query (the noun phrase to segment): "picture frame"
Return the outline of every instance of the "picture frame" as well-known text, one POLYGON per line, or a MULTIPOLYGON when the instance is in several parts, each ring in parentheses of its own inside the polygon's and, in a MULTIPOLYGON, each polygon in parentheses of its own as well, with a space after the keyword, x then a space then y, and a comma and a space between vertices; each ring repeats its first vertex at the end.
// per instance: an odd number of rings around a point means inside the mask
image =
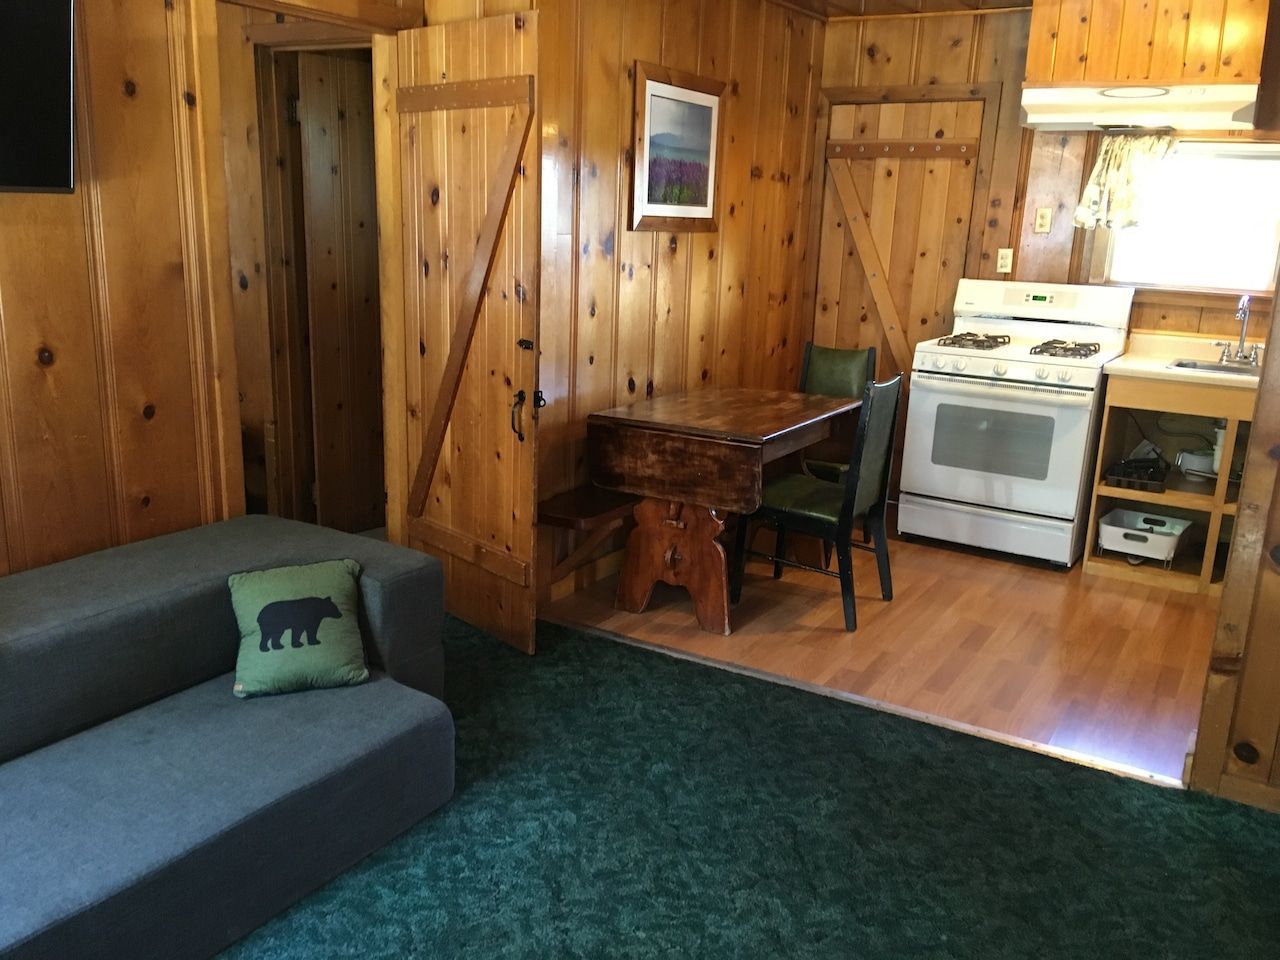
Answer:
POLYGON ((675 230, 685 232, 714 232, 717 228, 718 165, 722 144, 721 106, 726 83, 638 60, 635 65, 634 120, 631 210, 631 230, 638 231, 675 230))

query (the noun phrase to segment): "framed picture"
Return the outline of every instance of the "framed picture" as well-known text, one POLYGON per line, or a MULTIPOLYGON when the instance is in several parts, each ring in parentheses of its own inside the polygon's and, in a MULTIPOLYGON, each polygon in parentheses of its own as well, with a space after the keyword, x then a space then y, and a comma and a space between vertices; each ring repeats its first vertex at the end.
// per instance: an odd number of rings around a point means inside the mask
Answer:
POLYGON ((725 83, 638 61, 635 70, 635 137, 632 202, 632 230, 716 231, 717 167, 720 143, 720 109, 725 83))

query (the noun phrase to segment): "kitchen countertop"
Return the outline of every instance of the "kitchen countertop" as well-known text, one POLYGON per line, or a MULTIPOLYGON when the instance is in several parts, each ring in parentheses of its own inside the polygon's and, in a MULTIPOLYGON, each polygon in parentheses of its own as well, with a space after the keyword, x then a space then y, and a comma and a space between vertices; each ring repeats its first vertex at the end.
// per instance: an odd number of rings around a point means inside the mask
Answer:
MULTIPOLYGON (((1223 348, 1212 345, 1214 341, 1203 337, 1145 332, 1136 332, 1131 335, 1127 353, 1107 363, 1103 368, 1107 375, 1182 382, 1188 384, 1224 386, 1256 391, 1259 381, 1258 376, 1189 369, 1172 368, 1170 364, 1177 359, 1190 359, 1217 362, 1223 348)), ((1261 342, 1249 339, 1246 343, 1247 348, 1261 342)))

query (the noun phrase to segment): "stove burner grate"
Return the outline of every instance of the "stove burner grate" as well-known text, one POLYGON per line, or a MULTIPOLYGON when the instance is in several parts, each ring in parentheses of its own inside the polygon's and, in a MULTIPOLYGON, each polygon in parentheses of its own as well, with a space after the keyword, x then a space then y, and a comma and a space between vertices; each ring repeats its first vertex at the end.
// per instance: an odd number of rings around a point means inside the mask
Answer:
POLYGON ((993 350, 1010 343, 1010 337, 1006 335, 979 334, 967 332, 944 337, 938 340, 938 345, 944 347, 957 347, 965 349, 986 350, 993 350))
POLYGON ((1031 348, 1030 353, 1034 355, 1040 355, 1058 358, 1065 358, 1086 359, 1100 352, 1100 344, 1095 342, 1086 342, 1066 341, 1054 339, 1045 342, 1031 348))

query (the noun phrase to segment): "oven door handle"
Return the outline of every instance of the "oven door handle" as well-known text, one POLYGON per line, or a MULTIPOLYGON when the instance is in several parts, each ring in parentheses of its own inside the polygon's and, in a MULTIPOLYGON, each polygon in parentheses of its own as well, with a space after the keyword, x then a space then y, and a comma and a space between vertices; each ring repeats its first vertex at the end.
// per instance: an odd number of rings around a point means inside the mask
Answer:
POLYGON ((1094 391, 1053 386, 1002 381, 967 379, 946 375, 922 372, 914 372, 911 379, 912 389, 918 394, 923 390, 933 393, 972 397, 1004 398, 1035 404, 1059 407, 1088 407, 1093 403, 1094 391))

